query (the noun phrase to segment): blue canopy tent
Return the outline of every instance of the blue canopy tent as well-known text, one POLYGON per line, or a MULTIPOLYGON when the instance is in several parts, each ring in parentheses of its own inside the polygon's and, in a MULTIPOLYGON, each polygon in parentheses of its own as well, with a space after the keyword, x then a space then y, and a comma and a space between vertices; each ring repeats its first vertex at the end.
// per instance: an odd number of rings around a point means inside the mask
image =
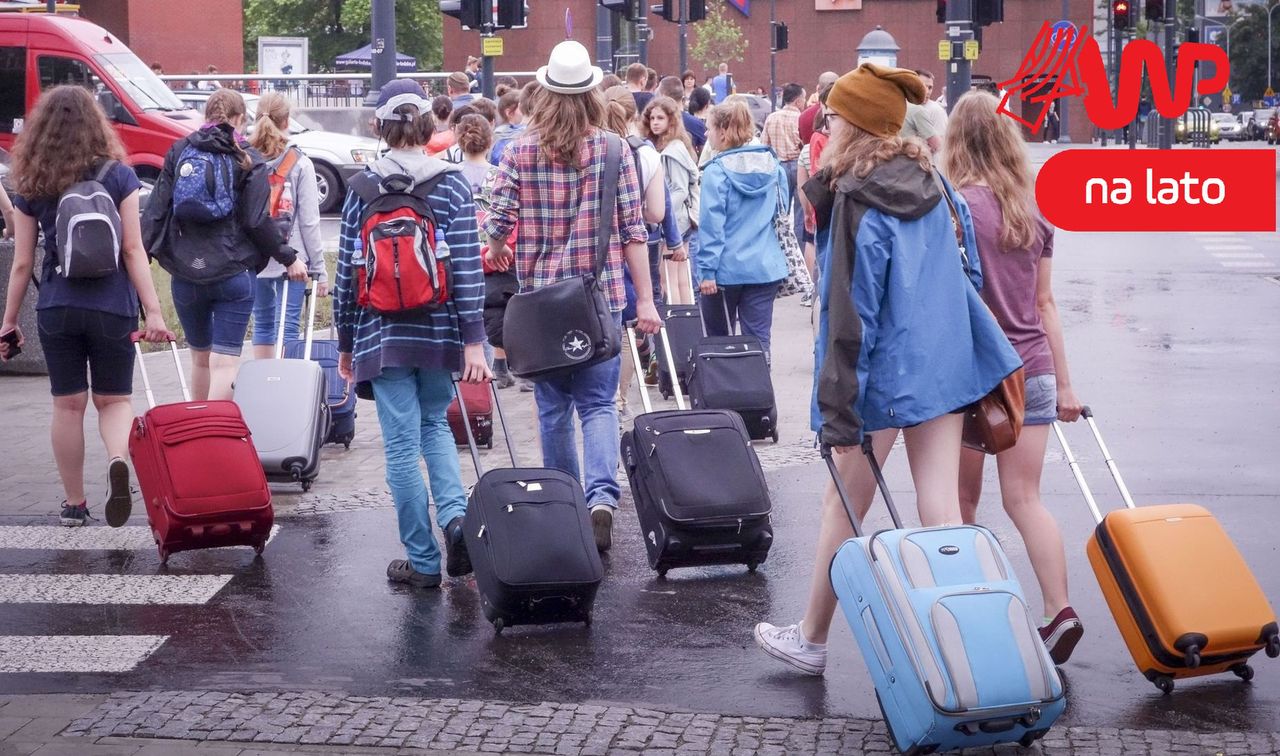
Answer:
MULTIPOLYGON (((372 68, 372 52, 370 44, 336 57, 334 63, 337 68, 372 68)), ((416 70, 416 59, 406 54, 397 53, 397 72, 412 72, 416 70)))

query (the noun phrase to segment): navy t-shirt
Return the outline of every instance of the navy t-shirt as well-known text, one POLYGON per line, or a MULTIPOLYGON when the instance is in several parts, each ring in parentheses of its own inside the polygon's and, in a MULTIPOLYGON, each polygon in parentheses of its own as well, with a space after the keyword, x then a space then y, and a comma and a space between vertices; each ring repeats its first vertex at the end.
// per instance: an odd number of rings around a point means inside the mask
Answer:
MULTIPOLYGON (((56 211, 59 197, 30 200, 15 194, 12 202, 18 211, 37 219, 44 235, 45 257, 39 277, 40 289, 37 309, 68 307, 98 311, 128 317, 136 317, 138 313, 137 295, 123 264, 115 273, 99 279, 66 279, 57 273, 56 211)), ((122 163, 116 163, 103 179, 102 183, 118 207, 122 201, 141 186, 133 169, 122 163)))

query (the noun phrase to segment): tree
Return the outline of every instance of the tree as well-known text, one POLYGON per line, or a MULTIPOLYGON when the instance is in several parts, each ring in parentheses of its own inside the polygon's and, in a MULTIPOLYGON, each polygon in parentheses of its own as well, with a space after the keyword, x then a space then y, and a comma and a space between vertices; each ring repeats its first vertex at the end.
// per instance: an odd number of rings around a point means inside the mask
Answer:
POLYGON ((709 4, 705 20, 693 24, 694 37, 689 49, 690 57, 703 65, 704 70, 715 70, 720 63, 742 62, 749 44, 737 22, 726 14, 722 3, 709 4))
MULTIPOLYGON (((333 70, 333 60, 339 55, 370 43, 370 0, 244 0, 244 47, 246 68, 253 71, 257 63, 257 39, 262 36, 296 36, 309 38, 310 68, 312 72, 333 70)), ((424 0, 396 0, 396 39, 398 51, 416 57, 419 70, 438 71, 443 61, 442 21, 437 3, 424 0)))
MULTIPOLYGON (((1246 7, 1239 17, 1243 19, 1231 29, 1231 47, 1230 52, 1232 94, 1240 94, 1244 103, 1262 98, 1267 87, 1267 5, 1252 5, 1246 7)), ((1280 69, 1280 34, 1272 33, 1272 53, 1273 77, 1280 69)), ((1218 46, 1226 47, 1227 36, 1223 32, 1217 39, 1218 46)), ((1225 22, 1230 25, 1234 21, 1230 19, 1225 22)))

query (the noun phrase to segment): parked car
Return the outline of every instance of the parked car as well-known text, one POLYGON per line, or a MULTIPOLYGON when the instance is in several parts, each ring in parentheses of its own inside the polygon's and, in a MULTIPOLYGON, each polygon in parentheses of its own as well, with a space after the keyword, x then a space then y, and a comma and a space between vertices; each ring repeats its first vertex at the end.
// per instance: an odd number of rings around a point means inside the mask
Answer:
MULTIPOLYGON (((291 117, 289 128, 290 142, 311 158, 315 166, 322 213, 338 212, 346 194, 347 181, 378 158, 378 142, 370 138, 309 128, 291 117)), ((191 108, 202 112, 211 90, 177 90, 176 97, 191 108)), ((244 94, 250 129, 255 118, 259 96, 251 94, 244 94)))
POLYGON ((1238 111, 1237 115, 1243 127, 1243 139, 1250 140, 1258 138, 1254 134, 1254 111, 1250 110, 1238 111))
POLYGON ((62 84, 79 84, 90 90, 111 120, 125 150, 126 159, 147 186, 153 183, 173 142, 199 127, 201 122, 125 44, 103 28, 84 19, 70 16, 3 12, 0 16, 0 148, 11 149, 28 113, 43 90, 62 84))
POLYGON ((1269 145, 1280 143, 1280 109, 1273 108, 1270 113, 1267 119, 1264 132, 1264 137, 1269 145))
POLYGON ((1230 141, 1238 141, 1246 138, 1246 134, 1244 125, 1239 119, 1237 115, 1229 113, 1216 113, 1212 116, 1214 124, 1218 127, 1220 138, 1230 141))

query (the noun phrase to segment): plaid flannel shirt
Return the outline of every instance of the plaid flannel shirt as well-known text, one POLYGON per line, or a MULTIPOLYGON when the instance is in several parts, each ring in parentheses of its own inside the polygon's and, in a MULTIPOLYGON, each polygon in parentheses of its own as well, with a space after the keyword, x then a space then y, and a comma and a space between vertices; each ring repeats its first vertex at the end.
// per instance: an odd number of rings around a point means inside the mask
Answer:
POLYGON ((797 160, 802 147, 799 132, 799 123, 800 111, 789 106, 770 114, 764 122, 762 144, 772 147, 779 160, 784 162, 797 160))
MULTIPOLYGON (((602 206, 601 187, 607 144, 605 132, 596 129, 584 140, 581 155, 582 170, 563 163, 550 163, 542 156, 536 132, 522 135, 503 153, 492 188, 489 212, 482 229, 489 238, 507 238, 518 221, 520 230, 515 249, 515 270, 523 290, 535 289, 573 277, 588 274, 594 270, 602 206)), ((616 208, 606 262, 600 283, 612 311, 621 312, 626 303, 623 281, 623 247, 629 243, 646 243, 648 236, 641 212, 641 195, 636 171, 624 141, 622 145, 616 208)))

